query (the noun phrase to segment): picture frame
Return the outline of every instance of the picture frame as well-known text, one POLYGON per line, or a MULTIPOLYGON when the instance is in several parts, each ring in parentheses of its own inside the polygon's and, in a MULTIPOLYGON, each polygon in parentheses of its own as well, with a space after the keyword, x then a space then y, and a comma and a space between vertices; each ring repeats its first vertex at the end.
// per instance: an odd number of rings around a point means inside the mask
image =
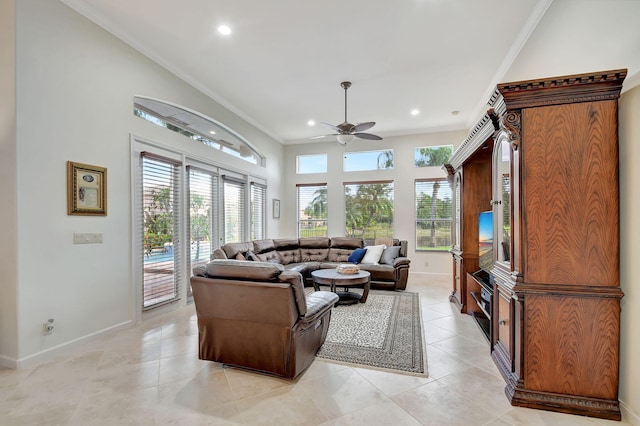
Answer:
POLYGON ((107 168, 68 161, 67 164, 67 215, 107 216, 107 168))
POLYGON ((273 199, 273 218, 275 219, 279 219, 280 217, 280 200, 278 199, 273 199))

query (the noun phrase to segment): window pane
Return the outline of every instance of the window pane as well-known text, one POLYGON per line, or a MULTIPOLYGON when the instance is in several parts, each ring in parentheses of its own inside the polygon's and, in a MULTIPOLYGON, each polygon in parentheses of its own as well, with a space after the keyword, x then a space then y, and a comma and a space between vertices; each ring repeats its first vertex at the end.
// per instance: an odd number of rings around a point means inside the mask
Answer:
POLYGON ((318 184, 316 185, 299 185, 297 188, 297 207, 298 237, 310 237, 327 236, 327 184, 318 184))
POLYGON ((345 184, 345 213, 346 217, 345 232, 346 236, 360 237, 371 243, 377 238, 393 238, 393 206, 394 186, 393 182, 383 182, 381 183, 353 183, 345 184))
POLYGON ((312 155, 299 155, 296 157, 297 163, 297 174, 320 173, 327 173, 327 154, 314 154, 312 155))
POLYGON ((451 157, 453 150, 453 145, 447 145, 445 146, 434 146, 420 147, 415 149, 414 158, 415 167, 439 167, 446 163, 451 157))
POLYGON ((142 162, 143 245, 144 249, 143 264, 143 309, 148 309, 178 298, 180 276, 178 268, 180 256, 179 246, 173 244, 178 238, 180 227, 178 214, 180 209, 178 191, 179 175, 179 169, 177 165, 159 160, 143 157, 142 162))
POLYGON ((349 152, 344 154, 344 161, 343 166, 345 172, 357 171, 378 170, 393 169, 394 165, 394 150, 386 150, 384 151, 371 151, 349 152))
POLYGON ((450 249, 452 245, 451 237, 452 211, 452 194, 450 185, 446 179, 434 179, 432 180, 415 181, 416 235, 416 250, 440 250, 445 251, 450 249))

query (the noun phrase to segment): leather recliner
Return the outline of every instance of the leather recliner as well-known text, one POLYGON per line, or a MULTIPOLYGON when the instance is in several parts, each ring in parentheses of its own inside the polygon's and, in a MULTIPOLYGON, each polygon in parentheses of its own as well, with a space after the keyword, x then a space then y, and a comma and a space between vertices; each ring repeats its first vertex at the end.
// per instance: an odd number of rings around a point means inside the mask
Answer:
POLYGON ((199 358, 270 373, 287 378, 294 378, 312 363, 318 350, 324 342, 327 334, 332 308, 338 300, 338 295, 324 290, 305 295, 302 274, 292 271, 285 271, 282 265, 268 262, 214 260, 205 266, 194 269, 191 285, 197 314, 199 338, 199 358))

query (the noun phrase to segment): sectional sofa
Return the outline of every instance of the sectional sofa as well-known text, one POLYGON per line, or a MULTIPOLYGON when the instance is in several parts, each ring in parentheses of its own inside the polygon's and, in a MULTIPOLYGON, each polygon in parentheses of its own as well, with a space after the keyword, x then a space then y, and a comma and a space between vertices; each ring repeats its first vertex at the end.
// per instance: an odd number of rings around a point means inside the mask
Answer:
POLYGON ((333 268, 342 263, 348 263, 351 255, 358 249, 366 249, 371 254, 376 250, 380 251, 380 246, 385 246, 379 258, 373 260, 365 255, 365 263, 359 263, 361 269, 371 273, 371 288, 377 289, 400 290, 406 290, 410 261, 407 257, 407 241, 395 239, 377 239, 374 244, 366 247, 363 238, 341 237, 312 237, 310 238, 268 239, 226 244, 212 253, 212 259, 252 260, 262 262, 271 262, 283 265, 285 270, 300 272, 305 279, 305 285, 312 285, 311 274, 312 270, 333 268))

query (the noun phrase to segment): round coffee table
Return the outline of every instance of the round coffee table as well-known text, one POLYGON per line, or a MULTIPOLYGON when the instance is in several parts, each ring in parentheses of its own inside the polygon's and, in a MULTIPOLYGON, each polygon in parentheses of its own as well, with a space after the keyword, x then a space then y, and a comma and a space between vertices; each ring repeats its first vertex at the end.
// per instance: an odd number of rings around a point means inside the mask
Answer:
POLYGON ((366 271, 360 271, 355 274, 344 274, 338 273, 336 269, 320 269, 311 272, 314 288, 317 292, 319 289, 319 285, 329 285, 332 291, 336 293, 339 297, 339 304, 344 304, 365 303, 367 299, 370 287, 370 273, 366 271), (362 295, 348 290, 348 287, 363 286, 363 291, 362 295), (342 287, 344 291, 337 291, 336 287, 342 287))

